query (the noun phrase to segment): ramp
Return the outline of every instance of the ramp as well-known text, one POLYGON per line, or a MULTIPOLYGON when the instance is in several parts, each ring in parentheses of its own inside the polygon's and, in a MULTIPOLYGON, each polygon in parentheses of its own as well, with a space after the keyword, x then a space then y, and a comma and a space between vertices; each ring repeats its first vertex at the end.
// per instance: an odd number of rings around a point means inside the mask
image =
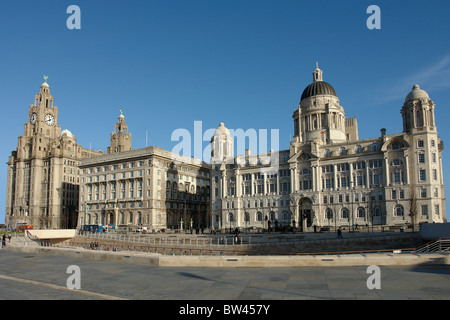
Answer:
POLYGON ((74 229, 66 229, 62 230, 27 230, 28 236, 29 238, 33 240, 37 240, 55 242, 63 241, 71 239, 76 235, 76 230, 74 229))

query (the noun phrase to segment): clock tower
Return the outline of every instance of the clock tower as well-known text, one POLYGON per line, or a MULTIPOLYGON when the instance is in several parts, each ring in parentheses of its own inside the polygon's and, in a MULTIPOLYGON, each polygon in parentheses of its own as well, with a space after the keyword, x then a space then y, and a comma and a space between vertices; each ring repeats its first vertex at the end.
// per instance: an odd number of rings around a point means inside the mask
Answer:
POLYGON ((102 154, 103 152, 86 149, 76 143, 76 137, 68 130, 62 130, 58 123, 58 109, 54 104, 54 98, 50 93, 50 88, 47 82, 48 77, 44 76, 44 82, 34 100, 34 104, 30 105, 28 119, 24 126, 24 134, 18 137, 17 149, 12 152, 8 162, 6 209, 5 215, 8 226, 13 228, 24 224, 31 225, 36 229, 44 229, 49 228, 60 229, 75 228, 77 219, 80 171, 77 166, 81 159, 102 154))
POLYGON ((45 82, 40 87, 40 92, 35 97, 34 104, 29 106, 29 120, 25 125, 24 134, 23 138, 28 139, 32 137, 37 138, 32 141, 37 147, 31 150, 32 155, 38 156, 39 151, 44 151, 44 147, 43 144, 47 144, 50 140, 55 139, 61 135, 61 127, 57 125, 58 115, 58 108, 54 104, 54 98, 50 93, 50 88, 47 82, 48 77, 44 75, 45 82))

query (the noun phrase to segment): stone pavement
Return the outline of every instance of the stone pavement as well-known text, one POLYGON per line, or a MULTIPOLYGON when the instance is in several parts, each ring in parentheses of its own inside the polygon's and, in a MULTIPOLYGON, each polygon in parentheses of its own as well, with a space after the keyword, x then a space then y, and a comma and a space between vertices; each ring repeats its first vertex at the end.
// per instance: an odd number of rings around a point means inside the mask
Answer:
MULTIPOLYGON (((46 300, 83 299, 89 300, 96 299, 170 300, 175 301, 176 306, 185 304, 187 300, 225 301, 246 300, 239 303, 252 300, 262 301, 283 300, 362 299, 366 300, 419 299, 441 300, 450 299, 450 268, 445 265, 380 266, 380 279, 381 289, 368 289, 367 282, 369 275, 365 266, 342 267, 324 267, 248 268, 208 268, 174 267, 169 268, 109 261, 101 261, 41 253, 26 253, 9 250, 0 250, 0 299, 42 299, 46 300), (81 291, 67 290, 66 283, 69 276, 66 269, 72 265, 80 266, 81 291)), ((158 303, 154 303, 150 307, 158 307, 158 303)), ((174 310, 166 310, 169 315, 174 310)))

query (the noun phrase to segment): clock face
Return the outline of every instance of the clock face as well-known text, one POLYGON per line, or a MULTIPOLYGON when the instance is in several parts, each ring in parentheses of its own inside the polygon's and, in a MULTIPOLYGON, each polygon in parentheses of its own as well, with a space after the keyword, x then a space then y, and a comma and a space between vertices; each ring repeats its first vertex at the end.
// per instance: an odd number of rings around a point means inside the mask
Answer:
POLYGON ((55 122, 54 118, 51 114, 47 114, 46 116, 45 114, 44 120, 47 125, 52 126, 53 126, 55 122))
POLYGON ((30 123, 34 125, 36 123, 37 119, 37 115, 38 114, 34 113, 31 115, 30 122, 30 123))

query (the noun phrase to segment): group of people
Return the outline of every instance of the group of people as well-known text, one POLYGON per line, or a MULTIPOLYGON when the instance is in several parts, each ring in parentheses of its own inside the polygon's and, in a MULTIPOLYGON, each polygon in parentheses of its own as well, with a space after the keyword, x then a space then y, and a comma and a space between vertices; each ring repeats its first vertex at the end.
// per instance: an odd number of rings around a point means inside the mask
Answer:
MULTIPOLYGON (((99 245, 98 241, 94 241, 92 242, 91 242, 89 246, 91 250, 98 250, 99 245)), ((115 242, 113 244, 112 251, 117 251, 117 246, 115 242)), ((110 247, 108 245, 105 250, 108 251, 110 251, 110 247)))

